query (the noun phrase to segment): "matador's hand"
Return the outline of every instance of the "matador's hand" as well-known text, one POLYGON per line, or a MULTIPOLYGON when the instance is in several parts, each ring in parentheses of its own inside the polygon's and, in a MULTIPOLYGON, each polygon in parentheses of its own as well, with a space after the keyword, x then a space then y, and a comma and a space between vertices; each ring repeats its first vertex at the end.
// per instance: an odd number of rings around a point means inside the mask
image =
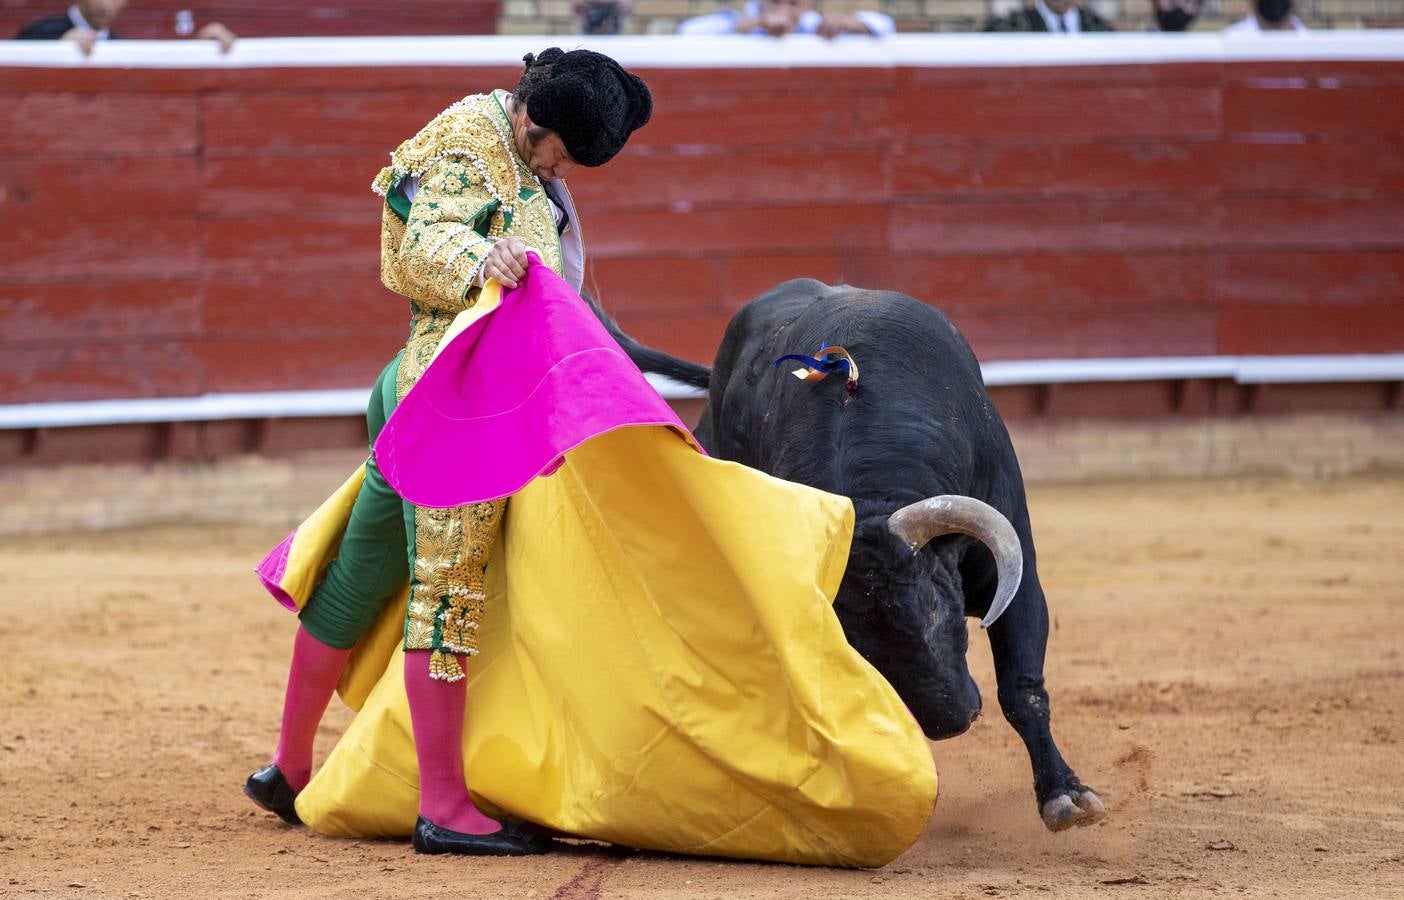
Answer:
POLYGON ((515 288, 526 273, 528 262, 526 254, 528 248, 516 237, 503 237, 496 241, 484 259, 482 270, 484 281, 488 278, 496 278, 504 288, 515 288))

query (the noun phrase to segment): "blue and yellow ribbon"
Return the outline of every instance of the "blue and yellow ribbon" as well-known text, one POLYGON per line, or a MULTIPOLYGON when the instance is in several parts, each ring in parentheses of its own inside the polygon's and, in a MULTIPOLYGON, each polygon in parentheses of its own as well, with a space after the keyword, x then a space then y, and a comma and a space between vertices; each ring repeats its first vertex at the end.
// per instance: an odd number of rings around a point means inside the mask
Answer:
POLYGON ((859 376, 857 363, 843 346, 832 346, 822 345, 817 357, 798 354, 789 354, 776 359, 773 364, 776 368, 788 360, 803 363, 803 367, 792 370, 791 375, 804 381, 813 382, 823 381, 831 373, 842 370, 846 373, 846 387, 851 395, 855 389, 859 376))

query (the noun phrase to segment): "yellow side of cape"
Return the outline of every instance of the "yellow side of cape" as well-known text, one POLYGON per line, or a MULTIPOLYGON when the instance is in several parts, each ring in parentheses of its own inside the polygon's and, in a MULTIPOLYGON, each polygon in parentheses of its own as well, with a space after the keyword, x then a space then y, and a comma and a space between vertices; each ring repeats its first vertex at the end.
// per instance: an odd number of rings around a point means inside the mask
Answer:
MULTIPOLYGON (((936 778, 927 742, 892 688, 846 642, 831 605, 846 563, 854 518, 849 500, 699 455, 668 429, 634 427, 598 437, 572 452, 557 473, 534 481, 510 500, 504 539, 491 565, 479 655, 469 660, 464 757, 469 789, 489 808, 580 836, 649 849, 826 865, 881 866, 905 851, 923 830, 935 802, 936 778)), ((354 652, 340 692, 359 714, 296 803, 303 821, 321 833, 356 837, 407 836, 416 820, 418 775, 402 675, 403 601, 390 604, 354 652)), ((296 561, 327 560, 342 527, 323 515, 315 530, 299 529, 286 583, 296 561)))

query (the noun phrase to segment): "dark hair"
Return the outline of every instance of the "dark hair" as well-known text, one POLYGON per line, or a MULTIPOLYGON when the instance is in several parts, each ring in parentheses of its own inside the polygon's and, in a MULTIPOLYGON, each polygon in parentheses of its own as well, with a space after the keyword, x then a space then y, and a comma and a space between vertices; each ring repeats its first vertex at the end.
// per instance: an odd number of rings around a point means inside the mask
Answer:
POLYGON ((550 51, 548 50, 539 57, 532 53, 525 54, 523 58, 524 70, 513 92, 514 99, 519 103, 526 103, 536 88, 549 79, 552 66, 551 62, 543 59, 550 51))
POLYGON ((537 54, 526 54, 523 58, 525 68, 513 93, 514 100, 524 104, 532 121, 559 134, 567 150, 575 161, 586 166, 599 166, 619 152, 633 131, 647 123, 652 112, 652 97, 645 83, 608 56, 589 50, 564 51, 554 47, 537 54))

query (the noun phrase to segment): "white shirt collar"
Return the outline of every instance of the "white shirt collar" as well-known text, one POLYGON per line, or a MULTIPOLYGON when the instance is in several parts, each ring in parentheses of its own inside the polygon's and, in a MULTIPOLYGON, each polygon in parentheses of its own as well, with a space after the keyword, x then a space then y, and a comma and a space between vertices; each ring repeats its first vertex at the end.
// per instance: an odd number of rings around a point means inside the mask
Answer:
POLYGON ((1080 33, 1080 18, 1078 6, 1074 3, 1061 17, 1061 25, 1059 15, 1050 9, 1043 0, 1035 0, 1035 6, 1050 32, 1080 33))
POLYGON ((110 36, 110 29, 106 27, 100 30, 95 30, 82 14, 78 4, 73 4, 68 11, 68 17, 73 26, 81 31, 88 32, 95 32, 96 39, 108 39, 110 36))

